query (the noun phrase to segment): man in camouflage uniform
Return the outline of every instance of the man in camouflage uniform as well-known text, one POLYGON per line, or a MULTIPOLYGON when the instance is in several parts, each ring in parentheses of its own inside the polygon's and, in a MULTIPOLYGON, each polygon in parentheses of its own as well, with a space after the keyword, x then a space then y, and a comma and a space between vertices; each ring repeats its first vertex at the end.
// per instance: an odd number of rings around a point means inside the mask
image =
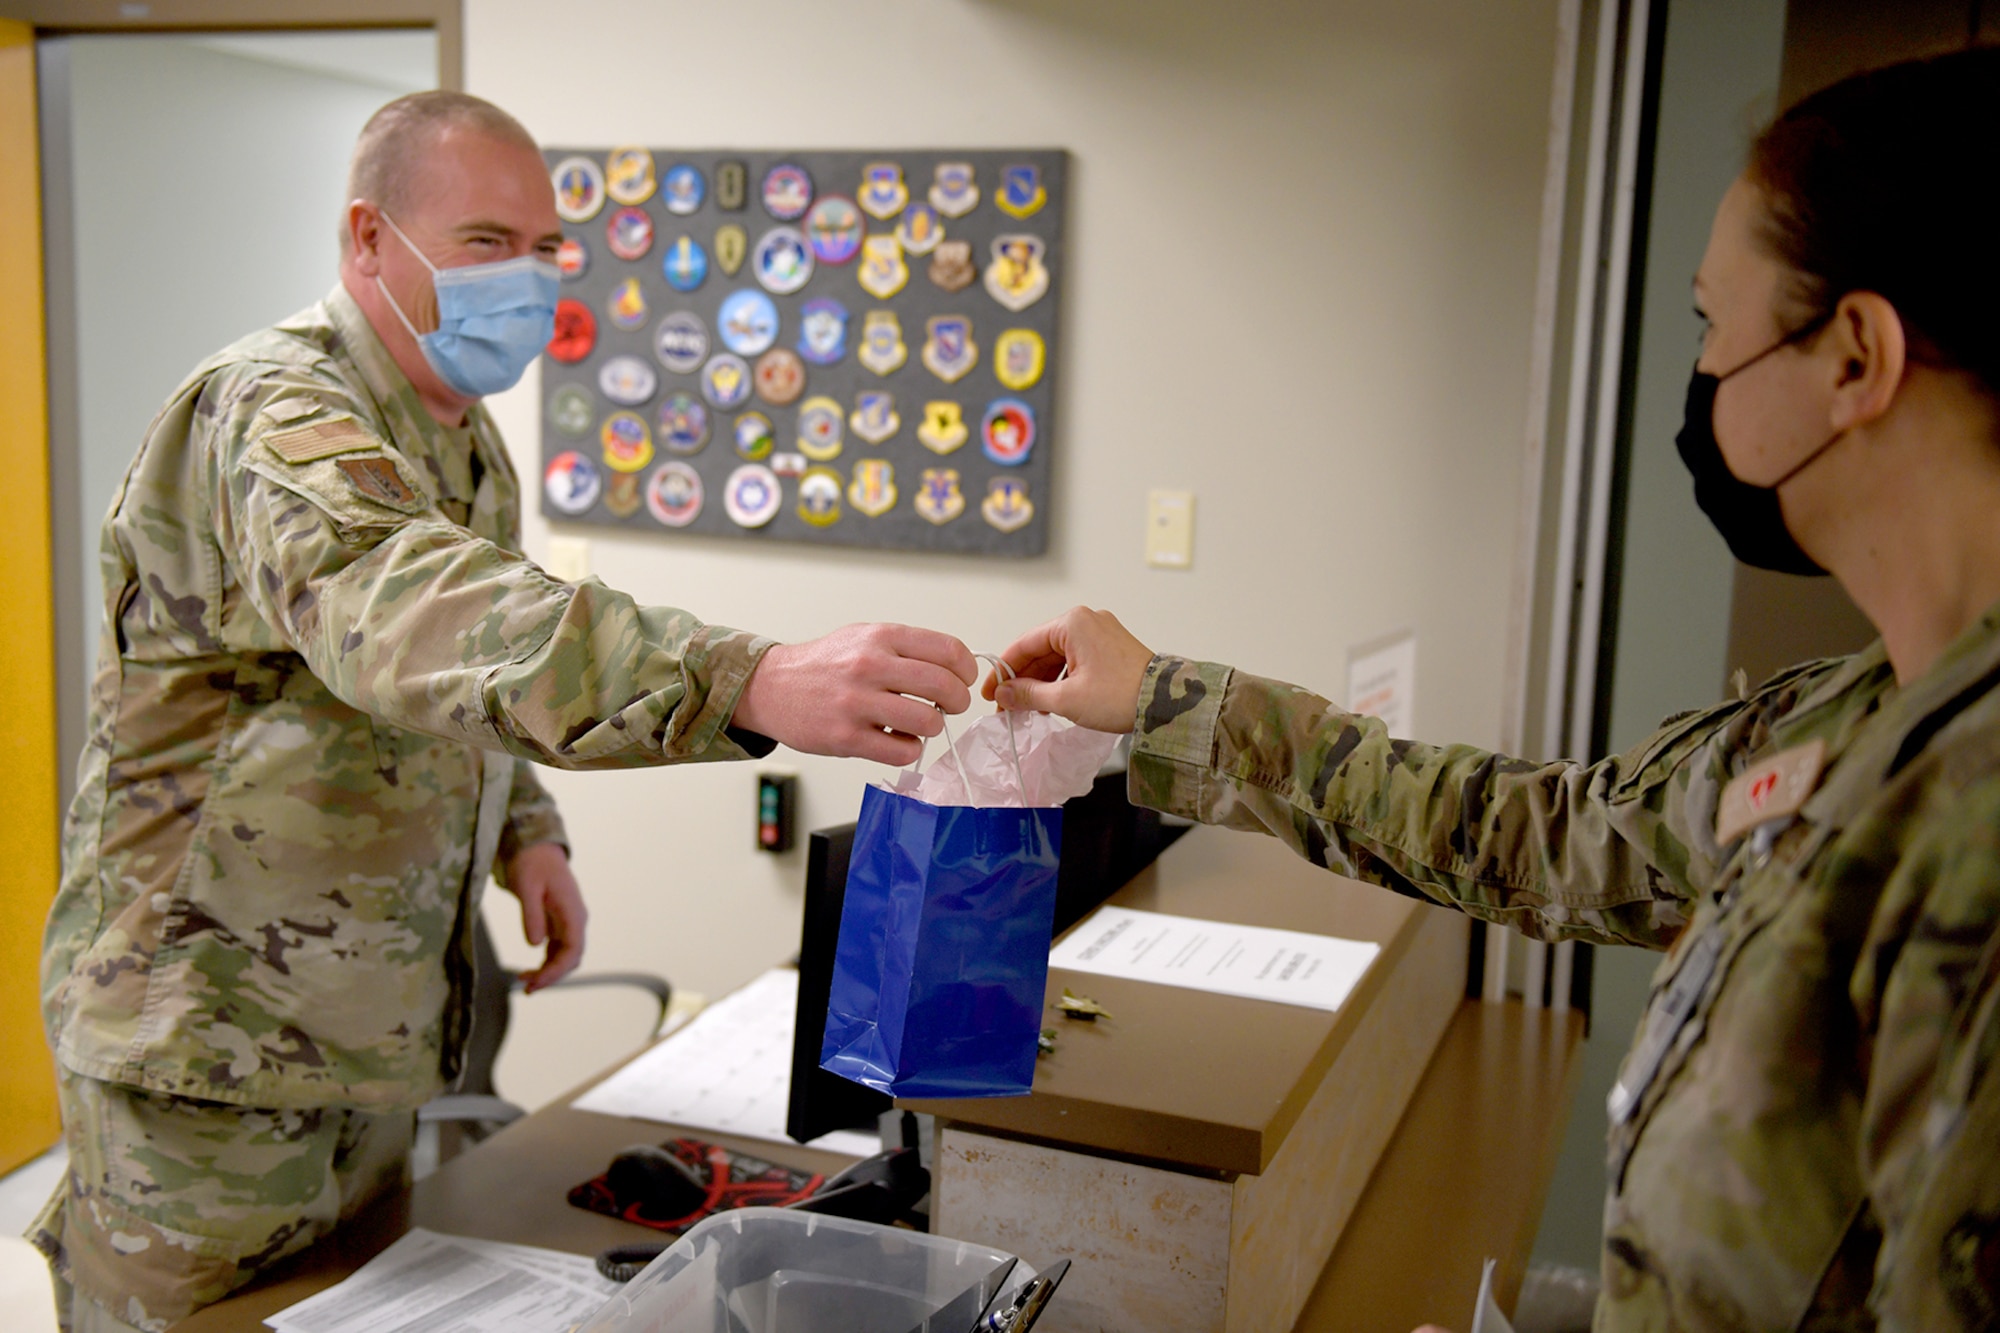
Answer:
POLYGON ((430 271, 552 254, 561 240, 547 174, 533 140, 499 109, 455 93, 426 93, 390 104, 364 130, 348 195, 340 283, 321 304, 227 349, 193 371, 152 425, 103 526, 104 629, 77 794, 66 824, 64 877, 49 919, 44 958, 44 1017, 56 1053, 71 1172, 32 1233, 54 1265, 74 1329, 162 1328, 318 1238, 405 1174, 414 1110, 456 1076, 469 1020, 470 937, 488 870, 521 898, 530 939, 549 942, 543 984, 575 965, 584 921, 559 817, 528 762, 607 769, 768 753, 773 743, 902 762, 937 725, 931 705, 963 709, 974 663, 956 639, 895 626, 855 626, 812 644, 783 645, 635 601, 592 580, 561 584, 520 555, 519 485, 490 417, 428 362, 416 326, 439 322, 430 271))
POLYGON ((1614 1091, 1599 1330, 2000 1329, 2000 781, 2000 606, 1975 622, 1923 676, 1900 689, 1881 642, 1854 657, 1793 668, 1741 699, 1677 718, 1629 752, 1591 765, 1523 762, 1465 746, 1437 747, 1389 737, 1380 720, 1342 712, 1306 690, 1218 664, 1150 654, 1106 613, 1079 610, 1021 640, 1004 659, 1027 678, 1067 660, 1069 680, 987 684, 1005 706, 1046 707, 1095 726, 1134 731, 1128 783, 1135 803, 1219 826, 1272 834, 1318 865, 1548 940, 1575 939, 1667 950, 1639 1036, 1614 1091))

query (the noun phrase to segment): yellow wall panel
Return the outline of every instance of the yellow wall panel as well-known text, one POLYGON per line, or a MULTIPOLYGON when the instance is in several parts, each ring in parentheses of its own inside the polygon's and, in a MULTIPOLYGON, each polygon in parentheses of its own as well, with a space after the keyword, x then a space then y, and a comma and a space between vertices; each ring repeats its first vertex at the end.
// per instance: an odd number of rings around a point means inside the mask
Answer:
POLYGON ((57 771, 42 249, 34 32, 28 25, 0 19, 0 476, 12 501, 0 526, 0 741, 0 965, 0 1173, 51 1147, 59 1135, 52 1066, 40 1023, 37 1000, 41 930, 58 875, 57 771))

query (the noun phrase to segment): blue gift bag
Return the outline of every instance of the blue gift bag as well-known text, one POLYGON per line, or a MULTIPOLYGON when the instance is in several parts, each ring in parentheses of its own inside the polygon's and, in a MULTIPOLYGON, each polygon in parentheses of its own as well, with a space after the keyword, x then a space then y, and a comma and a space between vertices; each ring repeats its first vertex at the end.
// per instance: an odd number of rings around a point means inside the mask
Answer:
POLYGON ((823 1069, 894 1096, 950 1098, 1026 1095, 1032 1088, 1044 1000, 1057 885, 1062 808, 941 806, 870 785, 864 794, 846 885, 820 1063, 823 1069))

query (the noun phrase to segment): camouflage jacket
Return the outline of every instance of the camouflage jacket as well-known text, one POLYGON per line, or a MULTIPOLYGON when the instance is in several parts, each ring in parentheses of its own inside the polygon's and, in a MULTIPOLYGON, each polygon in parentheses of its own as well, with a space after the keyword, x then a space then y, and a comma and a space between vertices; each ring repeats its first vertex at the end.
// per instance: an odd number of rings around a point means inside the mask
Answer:
POLYGON ((78 1074, 178 1095, 264 1107, 346 1104, 375 1109, 418 1105, 454 1076, 469 1016, 470 932, 489 867, 523 844, 562 838, 561 822, 524 759, 562 767, 604 768, 745 755, 725 727, 766 642, 669 608, 643 607, 593 580, 564 585, 519 555, 519 487, 493 423, 481 408, 457 431, 436 424, 346 292, 228 348, 193 371, 152 424, 101 530, 104 624, 76 795, 64 825, 64 875, 48 922, 43 961, 44 1018, 59 1061, 78 1074))
POLYGON ((1598 1330, 2000 1328, 2000 702, 2000 607, 1967 632, 1925 677, 1899 689, 1881 648, 1784 672, 1746 698, 1678 718, 1628 753, 1590 765, 1523 762, 1472 749, 1391 740, 1377 720, 1343 713, 1308 692, 1209 663, 1156 657, 1142 689, 1129 783, 1134 801, 1207 822, 1273 834, 1319 865, 1549 939, 1574 938, 1668 950, 1615 1094, 1598 1330), (1799 773, 1800 808, 1719 843, 1716 823, 1777 769, 1799 773), (1825 746, 1817 775, 1793 762, 1825 746))

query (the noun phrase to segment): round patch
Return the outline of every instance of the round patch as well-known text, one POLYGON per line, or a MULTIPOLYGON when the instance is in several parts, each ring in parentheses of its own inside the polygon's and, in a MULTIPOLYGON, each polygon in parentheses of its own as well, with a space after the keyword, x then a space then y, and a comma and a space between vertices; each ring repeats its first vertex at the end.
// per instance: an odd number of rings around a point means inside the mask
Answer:
POLYGON ((700 476, 690 465, 678 461, 668 461, 655 470, 648 480, 645 491, 646 504, 653 517, 664 525, 680 529, 692 523, 699 514, 703 505, 704 493, 700 476))
POLYGON ((619 259, 634 260, 641 258, 650 250, 654 235, 654 225, 649 214, 641 208, 623 207, 614 212, 606 221, 607 246, 619 259))
POLYGON ((723 301, 718 316, 719 337, 729 350, 743 356, 756 356, 772 346, 777 337, 780 323, 778 311, 770 298, 761 291, 745 289, 734 292, 723 301))
POLYGON ((602 488, 602 472, 596 464, 578 451, 564 451, 554 456, 545 469, 544 492, 549 505, 564 514, 575 515, 584 513, 596 503, 602 488))
POLYGON ((589 266, 589 251, 582 241, 574 237, 566 237, 558 247, 556 262, 562 280, 573 280, 585 275, 589 266))
POLYGON ((655 355, 668 371, 678 374, 695 373, 708 356, 710 345, 708 334, 700 318, 691 311, 679 310, 668 313, 660 322, 655 333, 655 355))
POLYGON ((640 281, 636 278, 628 277, 615 284, 607 302, 607 313, 614 326, 624 330, 635 330, 645 323, 648 313, 648 307, 640 281))
POLYGON ((598 388, 605 398, 622 406, 636 406, 651 400, 658 388, 657 374, 652 365, 633 355, 620 355, 605 361, 598 371, 598 388))
POLYGON ((779 481, 770 469, 758 463, 746 463, 734 470, 726 482, 724 502, 727 515, 737 525, 748 528, 757 528, 769 523, 783 503, 779 481))
POLYGON ((829 526, 840 519, 843 487, 840 474, 831 468, 811 466, 799 479, 797 510, 799 517, 810 525, 818 527, 829 526))
POLYGON ((804 390, 806 377, 803 363, 796 353, 787 348, 774 348, 761 356, 755 364, 755 385, 757 394, 767 402, 781 406, 795 402, 804 390))
POLYGON ((677 291, 688 292, 699 288, 706 277, 708 266, 707 255, 700 245, 690 237, 682 236, 674 241, 667 249, 662 260, 662 272, 668 283, 677 291))
POLYGON ((600 430, 600 438, 606 466, 618 472, 635 472, 646 466, 653 458, 653 447, 649 430, 643 418, 635 413, 620 411, 607 417, 600 430))
POLYGON ((562 220, 574 223, 587 221, 596 216, 603 206, 605 199, 605 179, 603 171, 593 159, 574 155, 559 162, 551 173, 558 215, 562 220))
POLYGON ((1026 461, 1035 441, 1036 431, 1033 408, 1019 399, 1001 398, 990 404, 983 417, 980 432, 982 448, 987 457, 995 463, 1008 466, 1020 465, 1026 461))
POLYGON ((705 181, 700 171, 692 165, 678 164, 666 172, 661 191, 663 202, 669 213, 682 216, 694 213, 700 206, 705 195, 705 181))
POLYGON ((721 353, 712 358, 703 369, 701 385, 704 398, 713 406, 725 410, 735 408, 749 399, 753 386, 749 365, 740 357, 730 353, 721 353))
POLYGON ((758 241, 752 259, 752 265, 759 284, 773 293, 786 294, 798 291, 810 280, 814 267, 813 251, 795 228, 779 227, 770 230, 758 241))
POLYGON ((595 316, 583 302, 570 298, 562 298, 557 304, 554 320, 554 331, 546 350, 552 359, 565 364, 575 364, 589 356, 595 344, 597 330, 595 316))
POLYGON ((691 456, 700 451, 709 440, 710 426, 708 409, 688 393, 676 393, 669 396, 661 406, 658 416, 658 443, 669 452, 691 456))
POLYGON ((805 214, 812 201, 813 187, 811 179, 803 169, 794 165, 784 164, 772 168, 765 176, 761 190, 763 206, 772 217, 782 221, 794 220, 805 214))
POLYGON ((830 397, 818 396, 806 400, 799 408, 797 423, 798 449, 810 459, 823 462, 833 459, 841 452, 844 429, 844 413, 839 402, 830 397))
POLYGON ((555 390, 549 399, 548 414, 550 422, 557 431, 575 437, 582 437, 588 433, 595 414, 595 406, 590 392, 581 385, 565 384, 555 390))
POLYGON ((775 443, 774 431, 768 417, 758 412, 746 412, 737 417, 733 425, 734 445, 737 453, 747 461, 760 462, 772 453, 775 443))
POLYGON ((649 198, 655 190, 655 167, 651 153, 643 147, 627 146, 612 149, 607 156, 604 174, 606 192, 613 202, 625 205, 637 205, 649 198))
POLYGON ((864 224, 860 211, 850 199, 836 195, 822 197, 813 207, 804 227, 814 256, 819 262, 835 265, 850 262, 860 249, 864 224))

